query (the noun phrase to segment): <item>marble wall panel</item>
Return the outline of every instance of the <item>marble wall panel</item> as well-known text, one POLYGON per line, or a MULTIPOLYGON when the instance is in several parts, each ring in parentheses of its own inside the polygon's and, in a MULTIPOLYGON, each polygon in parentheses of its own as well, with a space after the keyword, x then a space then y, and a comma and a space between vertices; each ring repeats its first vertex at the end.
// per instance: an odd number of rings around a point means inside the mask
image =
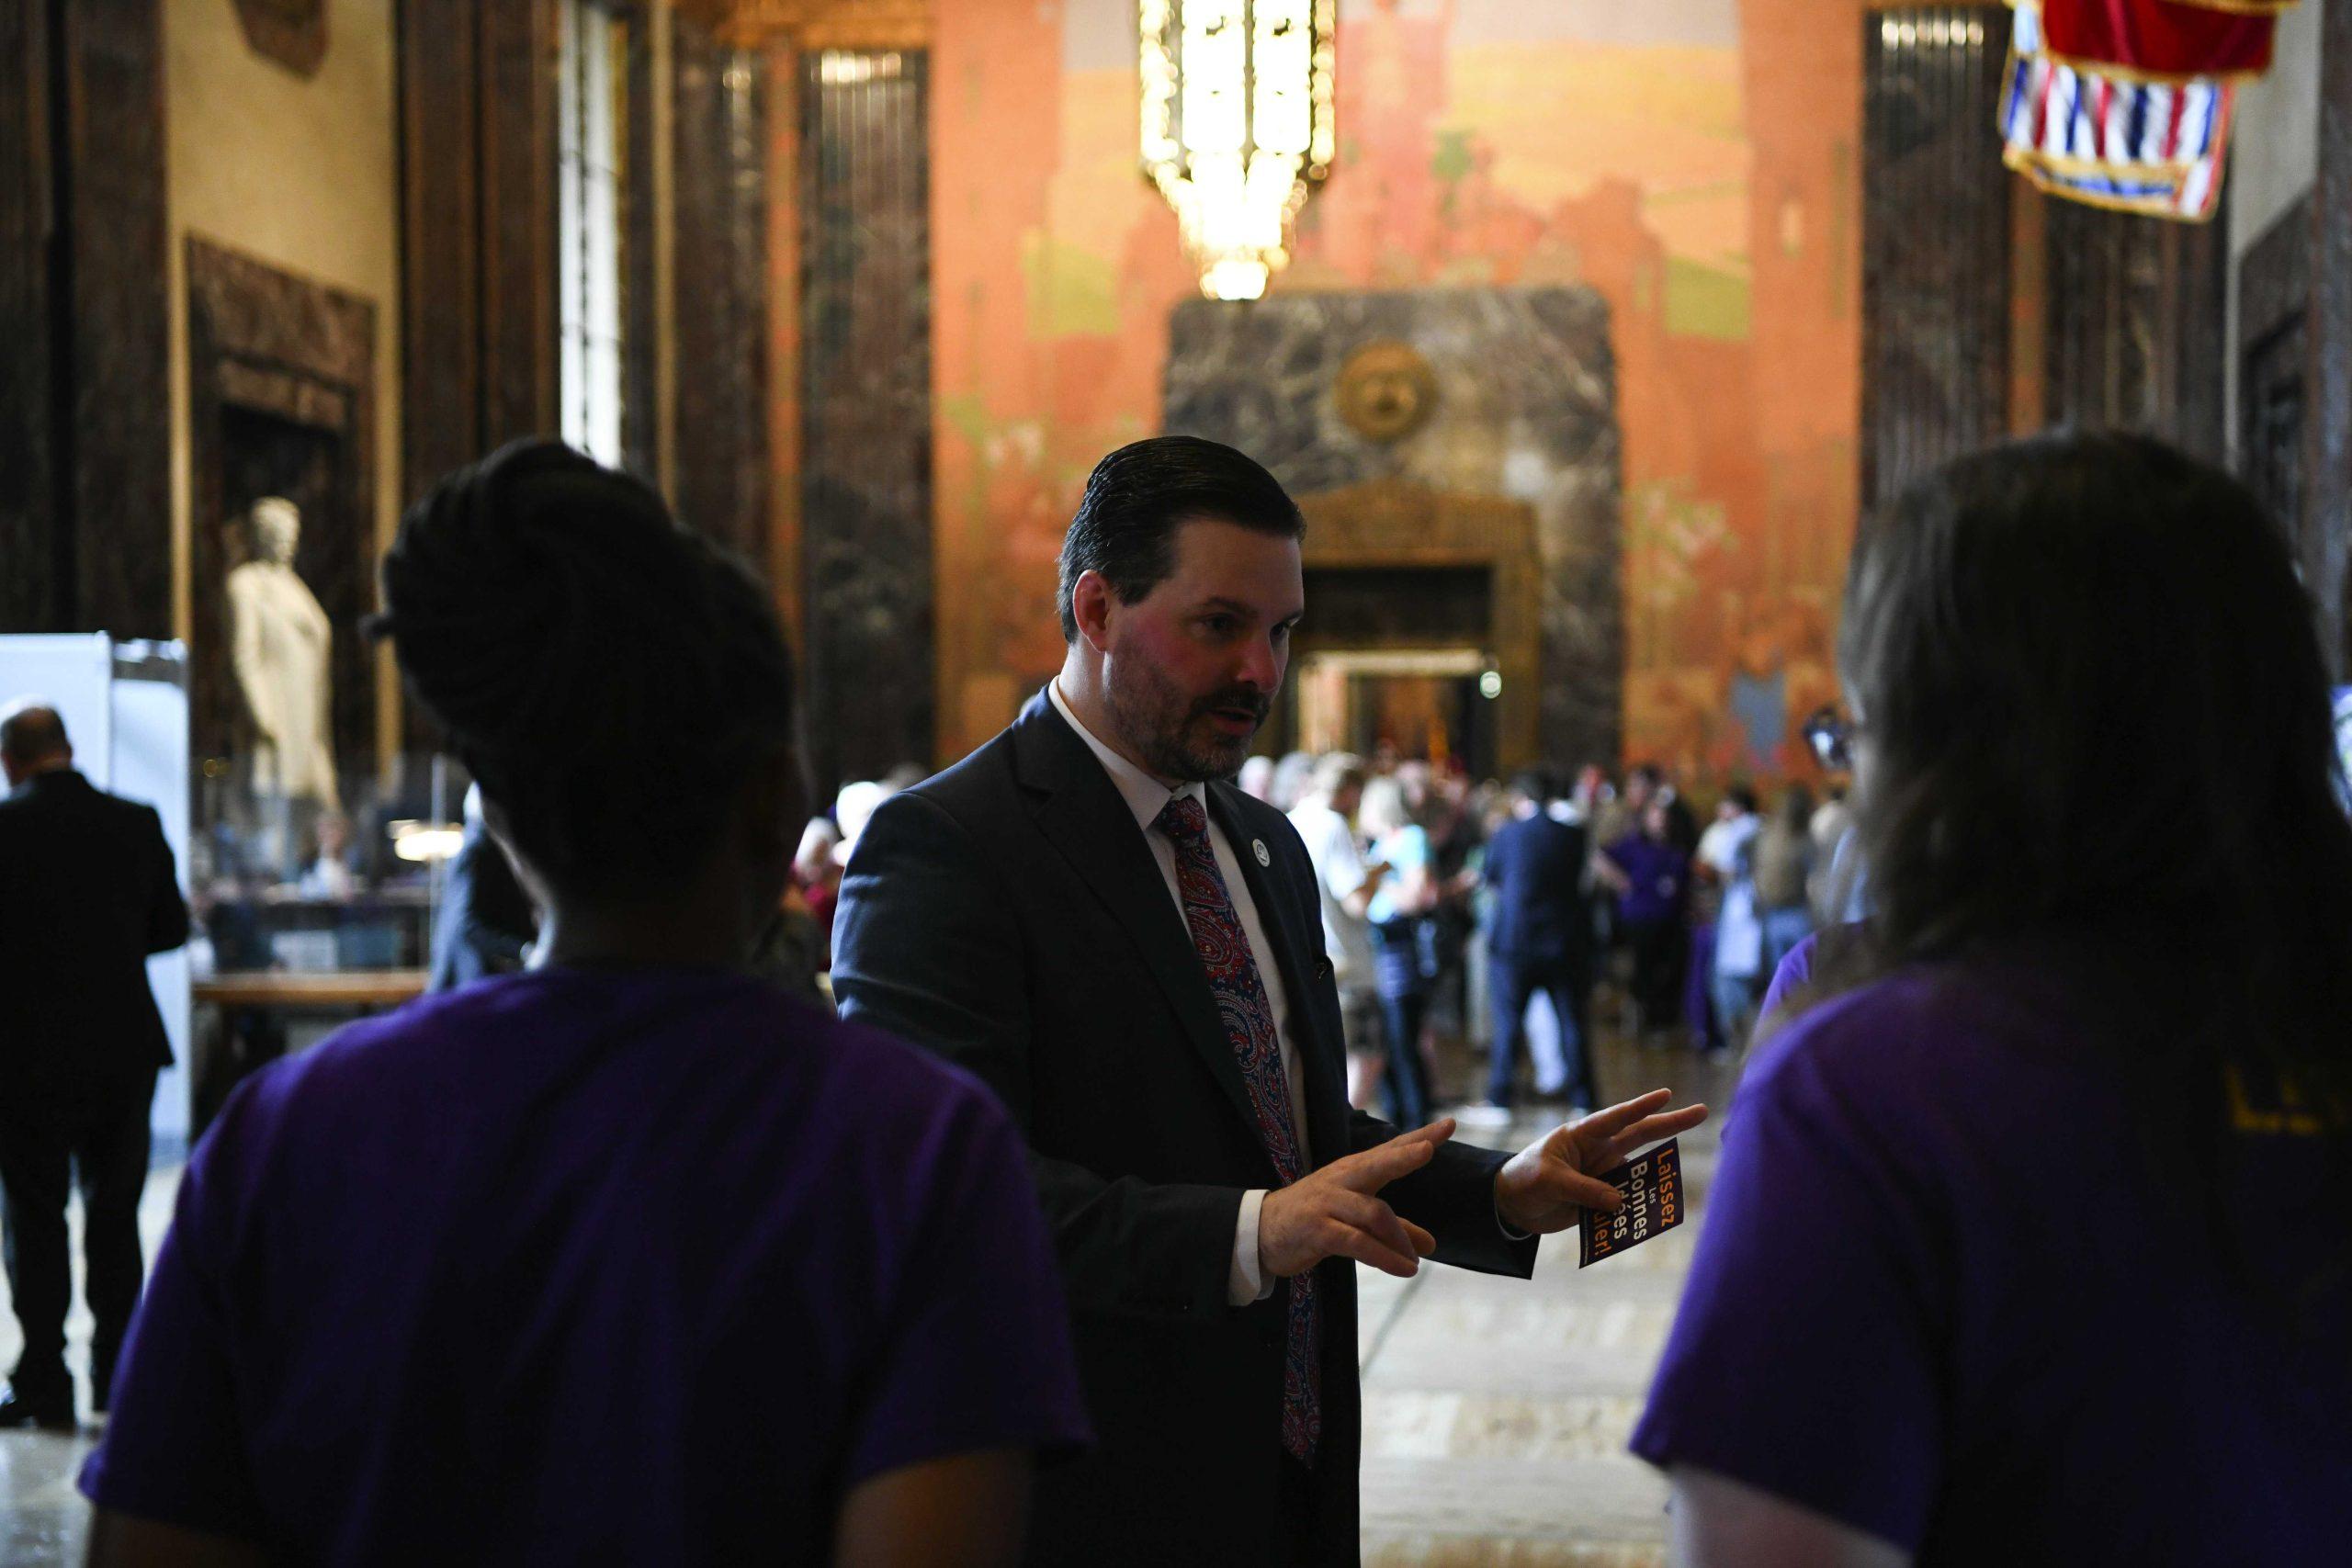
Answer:
POLYGON ((2007 16, 1991 10, 1946 6, 1908 8, 1864 18, 1863 135, 1864 186, 1861 446, 1864 505, 1878 506, 1936 464, 1998 438, 2008 426, 2012 180, 1986 123, 2007 60, 2007 16))
POLYGON ((624 8, 627 43, 623 97, 627 120, 621 223, 624 356, 622 419, 624 466, 657 485, 663 483, 660 344, 667 315, 657 279, 661 207, 655 196, 656 143, 662 130, 654 117, 656 57, 650 0, 624 8))
POLYGON ((482 452, 518 437, 556 434, 559 427, 560 329, 557 288, 557 146, 554 12, 548 0, 479 0, 479 165, 482 199, 481 220, 482 452))
POLYGON ((1559 765, 1619 756, 1623 731, 1624 651, 1621 586, 1621 452, 1608 308, 1598 292, 1585 288, 1476 288, 1283 295, 1248 304, 1190 300, 1174 310, 1165 382, 1166 430, 1226 441, 1259 458, 1298 497, 1381 479, 1403 479, 1459 495, 1510 499, 1532 509, 1540 570, 1540 753, 1559 765), (1336 395, 1342 365, 1363 345, 1382 341, 1407 344, 1425 360, 1433 377, 1435 400, 1420 427, 1389 444, 1368 439, 1344 419, 1336 395))
POLYGON ((51 285, 46 240, 51 199, 46 7, 17 4, 0 7, 0 334, 12 347, 0 360, 0 632, 49 630, 62 623, 64 592, 60 578, 61 513, 53 502, 51 328, 51 285))
POLYGON ((517 437, 557 433, 559 373, 552 12, 543 0, 409 0, 400 7, 403 296, 403 495, 413 500, 446 472, 517 437))
POLYGON ((406 0, 400 9, 402 201, 402 503, 416 500, 440 475, 481 455, 479 139, 476 123, 479 33, 473 0, 406 0))
POLYGON ((2156 434, 2211 461, 2224 457, 2226 224, 2157 221, 2045 197, 2047 273, 2045 421, 2081 429, 2124 428, 2156 434))
POLYGON ((2309 410, 2308 312, 2311 301, 2312 211, 2309 196, 2291 204, 2245 253, 2240 264, 2236 351, 2238 364, 2237 469, 2272 513, 2294 530, 2301 521, 2304 428, 2309 410))
POLYGON ((763 95, 755 56, 724 47, 700 28, 681 17, 673 33, 674 190, 677 241, 674 262, 676 393, 675 471, 666 477, 681 518, 690 525, 727 544, 763 570, 768 570, 766 448, 764 421, 765 353, 763 95))
POLYGON ((87 0, 64 10, 74 97, 67 132, 72 175, 72 296, 74 319, 73 410, 76 534, 76 625, 128 637, 166 637, 172 633, 169 359, 162 20, 158 0, 87 0))
POLYGON ((927 55, 920 51, 819 52, 804 57, 800 83, 801 596, 811 766, 821 789, 930 759, 935 718, 933 544, 932 378, 927 55))

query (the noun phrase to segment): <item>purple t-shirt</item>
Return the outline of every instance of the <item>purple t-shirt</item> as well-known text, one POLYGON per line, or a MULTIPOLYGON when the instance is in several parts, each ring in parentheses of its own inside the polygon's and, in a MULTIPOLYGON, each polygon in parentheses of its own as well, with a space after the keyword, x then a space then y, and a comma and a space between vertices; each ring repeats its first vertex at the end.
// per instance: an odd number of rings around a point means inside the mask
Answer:
POLYGON ((1631 923, 1650 924, 1680 915, 1689 894, 1690 858, 1673 845, 1635 832, 1606 849, 1606 854, 1626 877, 1630 886, 1619 897, 1620 917, 1631 923))
POLYGON ((840 1499, 865 1478, 933 1458, 997 1447, 1061 1448, 1089 1437, 1055 1262, 1017 1133, 978 1081, 887 1036, 830 1019, 752 979, 690 971, 554 970, 495 979, 354 1026, 243 1087, 195 1155, 115 1382, 115 1413, 80 1484, 104 1508, 259 1542, 282 1560, 345 1563, 710 1561, 754 1540, 777 1562, 825 1558, 840 1499))
POLYGON ((1914 1551, 1922 1563, 2310 1563, 2340 1560, 2352 1533, 2352 1282, 2318 1276, 2352 1224, 2338 1187, 2324 1198, 2324 1145, 2249 1118, 2233 1136, 2230 1213, 2256 1272, 2224 1260, 2190 1178, 2159 1176, 2127 1092, 2149 1058, 2103 1042, 2105 1010, 2045 968, 2016 963, 1906 971, 1818 1005, 1757 1053, 1728 1122, 1691 1274, 1633 1450, 1657 1465, 1689 1464, 1744 1482, 1914 1551), (2268 1292, 2303 1291, 2301 1316, 2268 1292))
POLYGON ((1770 979, 1758 1011, 1758 1019, 1770 1018, 1793 992, 1810 981, 1814 959, 1821 934, 1817 931, 1804 937, 1782 957, 1770 979))

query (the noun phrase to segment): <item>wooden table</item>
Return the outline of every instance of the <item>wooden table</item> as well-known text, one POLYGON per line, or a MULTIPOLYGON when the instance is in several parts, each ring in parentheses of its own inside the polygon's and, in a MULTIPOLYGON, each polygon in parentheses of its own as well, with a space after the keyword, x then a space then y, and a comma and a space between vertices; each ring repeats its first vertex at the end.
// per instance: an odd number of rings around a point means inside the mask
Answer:
POLYGON ((428 973, 422 969, 336 972, 226 971, 192 982, 192 1000, 223 1007, 328 1010, 386 1009, 400 1006, 424 993, 428 973))

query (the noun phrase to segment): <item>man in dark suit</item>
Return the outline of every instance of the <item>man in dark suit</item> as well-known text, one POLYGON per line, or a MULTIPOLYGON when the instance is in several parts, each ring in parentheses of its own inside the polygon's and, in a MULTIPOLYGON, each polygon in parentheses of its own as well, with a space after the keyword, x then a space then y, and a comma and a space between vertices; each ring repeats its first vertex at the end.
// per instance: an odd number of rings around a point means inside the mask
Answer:
POLYGON ((1535 1235, 1574 1224, 1578 1203, 1617 1201, 1592 1176, 1637 1143, 1695 1123, 1704 1108, 1662 1115, 1663 1093, 1555 1134, 1516 1156, 1452 1145, 1450 1122, 1405 1133, 1347 1108, 1340 1017, 1309 857, 1284 817, 1229 785, 1283 677, 1290 633, 1304 610, 1299 512, 1270 475, 1241 454, 1207 441, 1160 437, 1115 451, 1095 469, 1062 549, 1059 605, 1069 655, 1059 674, 1003 734, 945 773, 886 802, 865 827, 842 890, 833 976, 843 1014, 932 1047, 994 1087, 1023 1126, 1065 1272, 1098 1450, 1037 1483, 1030 1560, 1044 1564, 1294 1564, 1356 1562, 1360 1434, 1353 1262, 1410 1276, 1422 1258, 1521 1277, 1532 1270, 1535 1235))
POLYGON ((107 1409, 114 1364, 141 1289, 143 1269, 137 1216, 149 1161, 149 1116, 157 1072, 173 1059, 145 970, 147 955, 182 945, 189 929, 172 854, 155 810, 100 792, 75 771, 62 719, 47 706, 19 702, 0 712, 0 762, 11 791, 0 804, 0 1190, 5 1190, 7 1275, 25 1344, 0 1407, 0 1427, 72 1427, 75 1393, 62 1357, 71 1275, 66 1213, 71 1168, 78 1163, 85 1213, 86 1295, 94 1318, 91 1406, 107 1409))
POLYGON ((1591 1066, 1587 1005, 1592 981, 1592 927, 1583 880, 1589 854, 1585 828, 1547 815, 1550 780, 1538 770, 1515 778, 1510 795, 1511 818, 1496 830, 1487 846, 1482 874, 1491 895, 1488 946, 1495 1025, 1487 1103, 1496 1109, 1510 1107, 1518 1053, 1530 1001, 1539 990, 1547 996, 1558 1021, 1567 1094, 1573 1107, 1591 1107, 1600 1103, 1591 1066))

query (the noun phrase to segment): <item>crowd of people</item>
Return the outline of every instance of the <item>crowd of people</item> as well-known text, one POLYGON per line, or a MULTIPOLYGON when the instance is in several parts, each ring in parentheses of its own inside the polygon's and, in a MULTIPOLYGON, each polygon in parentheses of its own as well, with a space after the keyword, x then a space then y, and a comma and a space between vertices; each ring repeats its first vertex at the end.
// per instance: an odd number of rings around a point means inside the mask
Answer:
MULTIPOLYGON (((1300 512, 1268 472, 1230 447, 1162 436, 1113 452, 1090 479, 1059 562, 1065 663, 1001 735, 933 778, 845 798, 810 832, 786 649, 766 591, 637 482, 548 442, 517 445, 447 479, 412 509, 383 567, 384 626, 407 682, 480 783, 481 819, 537 912, 529 969, 465 983, 269 1066, 241 1087, 197 1150, 112 1378, 110 1425, 85 1470, 96 1564, 823 1561, 860 1564, 1351 1564, 1358 1560, 1358 1268, 1411 1278, 1427 1261, 1525 1279, 1549 1238, 1625 1201, 1600 1174, 1709 1116, 1658 1089, 1559 1121, 1516 1151, 1462 1142, 1422 1050, 1433 1012, 1494 1014, 1486 1106, 1511 1104, 1521 1042, 1568 1109, 1597 1105, 1587 1013, 1600 985, 1645 1036, 1728 1046, 1758 1017, 1679 1312, 1632 1446, 1669 1481, 1678 1564, 2324 1562, 2341 1558, 2352 1438, 2352 842, 2319 642, 2282 534, 2235 480, 2145 439, 2062 434, 1994 448, 1923 479, 1857 547, 1840 658, 1853 708, 1817 726, 1825 761, 1852 768, 1851 807, 1728 793, 1708 823, 1657 773, 1486 786, 1404 761, 1284 758, 1235 788, 1304 611, 1300 512), (828 958, 837 1016, 778 987, 828 958)), ((180 926, 152 815, 90 830, 140 852, 71 928, 47 918, 34 875, 88 799, 51 716, 20 707, 0 725, 0 939, 14 1007, 62 944, 120 947, 116 987, 180 926)), ((119 1031, 153 1082, 152 1005, 119 1031)), ((17 1270, 19 1176, 3 1165, 17 1270)))
MULTIPOLYGON (((1745 784, 1724 790, 1703 832, 1690 797, 1662 768, 1638 764, 1619 779, 1594 764, 1567 778, 1532 767, 1501 783, 1381 747, 1367 758, 1348 753, 1251 755, 1238 773, 1238 787, 1288 817, 1312 860, 1347 1039, 1350 1103, 1417 1126, 1442 1106, 1468 1125, 1498 1125, 1527 1098, 1581 1112, 1601 1103, 1591 1060, 1596 1016, 1643 1044, 1730 1057, 1747 1041, 1767 984, 1785 956, 1822 924, 1838 924, 1853 900, 1839 854, 1850 828, 1843 773, 1832 771, 1820 798, 1803 782, 1783 786, 1768 818, 1745 784)), ((880 802, 922 780, 910 763, 876 781, 851 782, 805 829, 783 906, 762 947, 763 973, 807 996, 823 997, 840 887, 863 826, 880 802)))
POLYGON ((1317 869, 1325 938, 1347 1024, 1351 1102, 1409 1126, 1445 1104, 1470 1123, 1496 1123, 1521 1102, 1523 1077, 1536 1100, 1584 1110, 1600 1103, 1590 1059, 1596 1015, 1641 1044, 1726 1056, 1747 1043, 1767 985, 1784 957, 1821 926, 1845 920, 1854 900, 1845 773, 1830 769, 1820 797, 1804 782, 1783 785, 1768 818, 1746 784, 1724 790, 1703 832, 1690 797, 1663 768, 1637 764, 1619 779, 1596 763, 1564 777, 1539 767, 1478 783, 1463 768, 1400 757, 1385 744, 1365 758, 1348 753, 1253 755, 1239 770, 1238 787, 1288 816, 1317 869), (1486 1071, 1462 1071, 1448 1045, 1487 1056, 1486 1071))

